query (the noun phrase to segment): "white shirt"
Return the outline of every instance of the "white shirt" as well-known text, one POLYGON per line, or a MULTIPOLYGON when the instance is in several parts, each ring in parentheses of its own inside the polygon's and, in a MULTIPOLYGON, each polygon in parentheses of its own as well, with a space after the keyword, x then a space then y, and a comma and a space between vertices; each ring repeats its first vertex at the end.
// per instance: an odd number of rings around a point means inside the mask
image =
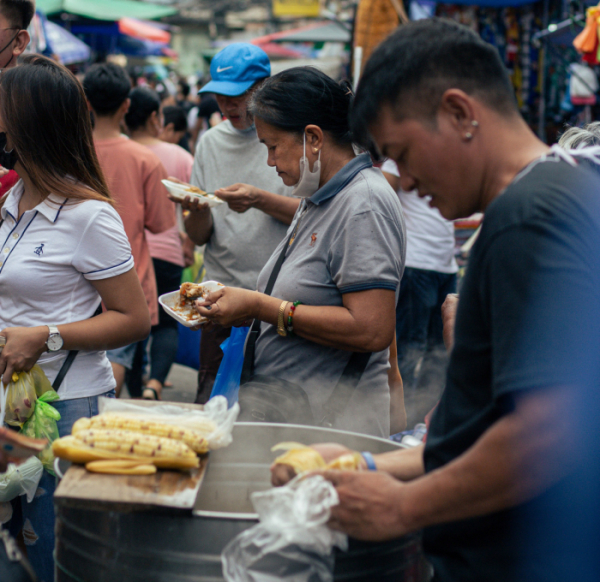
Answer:
MULTIPOLYGON (((23 184, 20 180, 9 192, 0 213, 3 222, 0 229, 0 330, 9 327, 30 327, 44 325, 60 325, 90 319, 100 303, 100 296, 89 281, 111 278, 129 271, 134 265, 130 247, 121 219, 112 206, 105 202, 89 200, 78 203, 68 203, 66 198, 53 195, 33 209, 25 212, 18 221, 18 205, 23 193, 23 184)), ((85 352, 80 350, 58 391, 62 400, 99 395, 116 387, 109 361, 103 351, 85 352)), ((43 353, 38 363, 52 383, 69 352, 63 350, 55 353, 43 353)))
MULTIPOLYGON (((458 268, 455 258, 455 249, 454 226, 452 222, 444 219, 436 208, 431 208, 425 198, 419 198, 416 192, 405 192, 400 189, 399 194, 404 213, 407 237, 405 266, 408 267, 439 272, 449 274, 456 273, 458 268)), ((397 166, 392 160, 386 160, 381 168, 382 171, 399 177, 397 166)))

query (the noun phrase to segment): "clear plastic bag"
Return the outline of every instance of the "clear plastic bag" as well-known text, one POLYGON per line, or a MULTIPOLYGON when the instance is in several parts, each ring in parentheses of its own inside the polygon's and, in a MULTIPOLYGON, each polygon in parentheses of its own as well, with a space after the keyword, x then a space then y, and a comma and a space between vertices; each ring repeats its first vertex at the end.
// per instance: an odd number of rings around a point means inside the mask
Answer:
POLYGON ((333 582, 334 546, 347 551, 348 544, 347 535, 329 529, 327 525, 331 508, 339 503, 339 498, 332 484, 319 475, 306 478, 298 477, 284 487, 253 493, 251 497, 255 509, 259 515, 260 523, 240 534, 229 543, 222 553, 223 573, 227 582, 333 582))
POLYGON ((6 472, 0 475, 0 503, 10 501, 21 495, 26 495, 28 503, 33 499, 43 472, 43 467, 41 461, 36 457, 31 457, 19 465, 10 463, 6 472))
POLYGON ((55 475, 53 466, 54 462, 54 456, 51 446, 52 442, 59 437, 57 422, 61 417, 60 413, 52 406, 49 403, 60 399, 59 395, 52 389, 44 393, 36 400, 33 414, 23 426, 20 433, 33 438, 43 438, 48 440, 48 445, 38 456, 44 467, 51 475, 55 475))
POLYGON ((53 389, 44 372, 39 366, 36 365, 28 372, 13 373, 12 380, 5 389, 6 391, 6 399, 3 407, 4 415, 4 422, 12 426, 21 427, 30 418, 34 411, 35 402, 38 397, 53 389))
POLYGON ((113 398, 99 398, 99 410, 100 414, 111 413, 118 413, 122 415, 140 415, 161 422, 206 432, 208 425, 211 430, 205 434, 210 450, 226 447, 232 442, 232 434, 233 427, 239 413, 239 406, 237 402, 232 408, 228 408, 228 403, 226 397, 218 396, 209 400, 204 406, 204 410, 194 410, 167 403, 149 407, 113 398))

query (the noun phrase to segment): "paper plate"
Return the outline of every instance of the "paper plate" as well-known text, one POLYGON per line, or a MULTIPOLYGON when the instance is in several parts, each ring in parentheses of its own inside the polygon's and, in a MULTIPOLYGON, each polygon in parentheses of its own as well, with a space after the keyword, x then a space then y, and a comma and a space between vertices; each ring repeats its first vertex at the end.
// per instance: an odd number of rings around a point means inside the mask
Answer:
MULTIPOLYGON (((190 319, 186 316, 187 314, 173 308, 179 304, 180 291, 177 290, 172 292, 161 295, 158 300, 160 304, 168 315, 169 315, 186 327, 193 327, 204 324, 208 320, 200 316, 190 305, 189 314, 194 314, 198 316, 198 319, 190 319)), ((200 284, 210 292, 215 291, 225 286, 215 281, 207 281, 200 284)))
POLYGON ((187 197, 191 199, 197 198, 201 203, 208 203, 209 207, 213 207, 223 203, 224 202, 213 194, 201 195, 189 190, 190 187, 164 179, 161 181, 173 198, 182 201, 187 197))

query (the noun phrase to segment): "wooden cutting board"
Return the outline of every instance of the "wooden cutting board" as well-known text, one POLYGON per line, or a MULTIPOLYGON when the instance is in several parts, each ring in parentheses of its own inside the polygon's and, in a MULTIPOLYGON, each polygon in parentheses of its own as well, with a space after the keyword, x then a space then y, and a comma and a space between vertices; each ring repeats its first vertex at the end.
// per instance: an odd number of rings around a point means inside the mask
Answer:
POLYGON ((205 473, 209 454, 200 457, 200 468, 185 472, 159 469, 155 475, 109 475, 88 472, 82 465, 72 465, 59 484, 54 497, 56 503, 79 506, 84 505, 90 508, 90 504, 102 504, 106 510, 145 510, 152 507, 160 507, 187 510, 192 510, 205 473))
MULTIPOLYGON (((54 497, 56 503, 90 508, 91 504, 103 504, 103 509, 133 511, 159 507, 187 510, 192 510, 205 473, 208 460, 208 454, 200 457, 200 468, 189 471, 158 470, 154 475, 109 475, 88 472, 82 465, 72 465, 61 480, 54 497)), ((203 409, 203 406, 197 404, 135 400, 136 405, 151 407, 167 404, 189 409, 203 409)))

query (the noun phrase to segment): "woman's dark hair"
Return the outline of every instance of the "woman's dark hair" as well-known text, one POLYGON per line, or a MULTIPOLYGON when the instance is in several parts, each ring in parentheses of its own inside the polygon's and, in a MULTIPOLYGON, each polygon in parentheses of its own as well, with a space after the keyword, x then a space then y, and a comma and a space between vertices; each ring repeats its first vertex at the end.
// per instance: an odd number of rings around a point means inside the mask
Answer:
POLYGON ((85 93, 95 113, 101 116, 109 116, 114 114, 127 98, 131 89, 131 81, 125 69, 113 63, 102 63, 91 66, 85 76, 83 82, 85 93))
POLYGON ((129 109, 125 117, 125 121, 129 130, 133 131, 144 126, 153 112, 159 112, 161 103, 159 96, 154 90, 146 87, 139 87, 134 89, 129 93, 130 105, 129 109))
POLYGON ((21 65, 4 71, 0 77, 0 114, 7 136, 13 144, 19 161, 29 176, 36 189, 45 197, 52 193, 74 200, 94 199, 112 203, 108 187, 96 156, 89 113, 83 88, 72 73, 63 66, 38 54, 24 57, 21 65))
POLYGON ((173 122, 174 127, 174 131, 178 132, 181 131, 187 131, 188 128, 187 119, 185 112, 182 107, 176 106, 168 106, 163 108, 164 125, 166 126, 173 122))
POLYGON ((291 132, 302 136, 307 125, 314 124, 330 135, 338 145, 351 144, 352 138, 349 129, 348 113, 352 100, 352 91, 347 83, 339 84, 318 69, 311 67, 295 67, 279 73, 267 79, 253 92, 248 109, 252 115, 282 130, 291 132))

